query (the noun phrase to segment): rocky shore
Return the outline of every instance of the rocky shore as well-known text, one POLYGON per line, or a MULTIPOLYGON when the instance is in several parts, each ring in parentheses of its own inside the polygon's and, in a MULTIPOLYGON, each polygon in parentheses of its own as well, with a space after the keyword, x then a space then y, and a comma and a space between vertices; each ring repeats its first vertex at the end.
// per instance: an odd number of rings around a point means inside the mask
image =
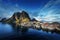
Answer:
POLYGON ((18 26, 25 26, 23 27, 33 28, 40 29, 51 30, 51 31, 56 30, 60 31, 60 27, 59 29, 60 25, 60 24, 54 24, 50 23, 46 24, 46 23, 34 22, 30 22, 26 23, 22 23, 18 26))

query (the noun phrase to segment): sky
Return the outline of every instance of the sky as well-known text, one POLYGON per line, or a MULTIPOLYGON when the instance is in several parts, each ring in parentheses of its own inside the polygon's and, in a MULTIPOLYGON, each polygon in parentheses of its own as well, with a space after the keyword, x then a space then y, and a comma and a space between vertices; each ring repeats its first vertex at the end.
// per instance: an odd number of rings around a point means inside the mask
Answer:
POLYGON ((31 18, 34 18, 40 21, 56 21, 60 22, 60 0, 0 0, 0 17, 4 18, 4 17, 8 18, 12 16, 14 13, 14 12, 18 12, 23 11, 23 10, 27 12, 31 18))

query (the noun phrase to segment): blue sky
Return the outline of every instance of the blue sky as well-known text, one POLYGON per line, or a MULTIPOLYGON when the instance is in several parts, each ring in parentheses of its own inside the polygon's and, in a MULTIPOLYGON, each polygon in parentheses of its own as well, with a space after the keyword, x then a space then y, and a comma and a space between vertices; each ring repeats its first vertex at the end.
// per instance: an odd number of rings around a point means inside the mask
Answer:
POLYGON ((14 12, 16 12, 24 10, 29 13, 29 14, 31 18, 35 18, 40 21, 40 20, 47 21, 60 21, 60 0, 0 0, 0 17, 7 17, 8 18, 12 16, 14 12))

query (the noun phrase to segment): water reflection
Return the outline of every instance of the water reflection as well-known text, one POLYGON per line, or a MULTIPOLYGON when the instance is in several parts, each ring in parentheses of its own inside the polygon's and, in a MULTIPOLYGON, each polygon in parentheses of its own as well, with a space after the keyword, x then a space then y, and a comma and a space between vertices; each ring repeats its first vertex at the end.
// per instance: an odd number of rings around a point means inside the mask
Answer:
POLYGON ((4 37, 12 35, 14 32, 13 27, 12 29, 11 25, 5 24, 0 23, 0 37, 4 37))
POLYGON ((59 40, 60 38, 60 34, 54 33, 56 32, 45 31, 41 29, 39 30, 30 28, 18 26, 15 26, 15 24, 12 24, 12 25, 0 23, 0 38, 17 38, 24 39, 22 38, 26 39, 30 40, 28 39, 32 40, 30 39, 35 40, 37 39, 38 40, 59 40))

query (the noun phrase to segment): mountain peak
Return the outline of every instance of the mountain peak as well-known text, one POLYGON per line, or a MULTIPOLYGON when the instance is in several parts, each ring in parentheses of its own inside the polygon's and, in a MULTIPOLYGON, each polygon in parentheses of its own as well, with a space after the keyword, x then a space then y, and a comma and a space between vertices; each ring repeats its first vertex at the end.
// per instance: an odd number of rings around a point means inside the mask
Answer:
POLYGON ((34 17, 31 21, 37 21, 34 17))
POLYGON ((21 12, 15 12, 12 17, 8 19, 8 23, 10 21, 13 23, 17 23, 28 22, 30 21, 30 18, 27 12, 23 11, 21 12))

